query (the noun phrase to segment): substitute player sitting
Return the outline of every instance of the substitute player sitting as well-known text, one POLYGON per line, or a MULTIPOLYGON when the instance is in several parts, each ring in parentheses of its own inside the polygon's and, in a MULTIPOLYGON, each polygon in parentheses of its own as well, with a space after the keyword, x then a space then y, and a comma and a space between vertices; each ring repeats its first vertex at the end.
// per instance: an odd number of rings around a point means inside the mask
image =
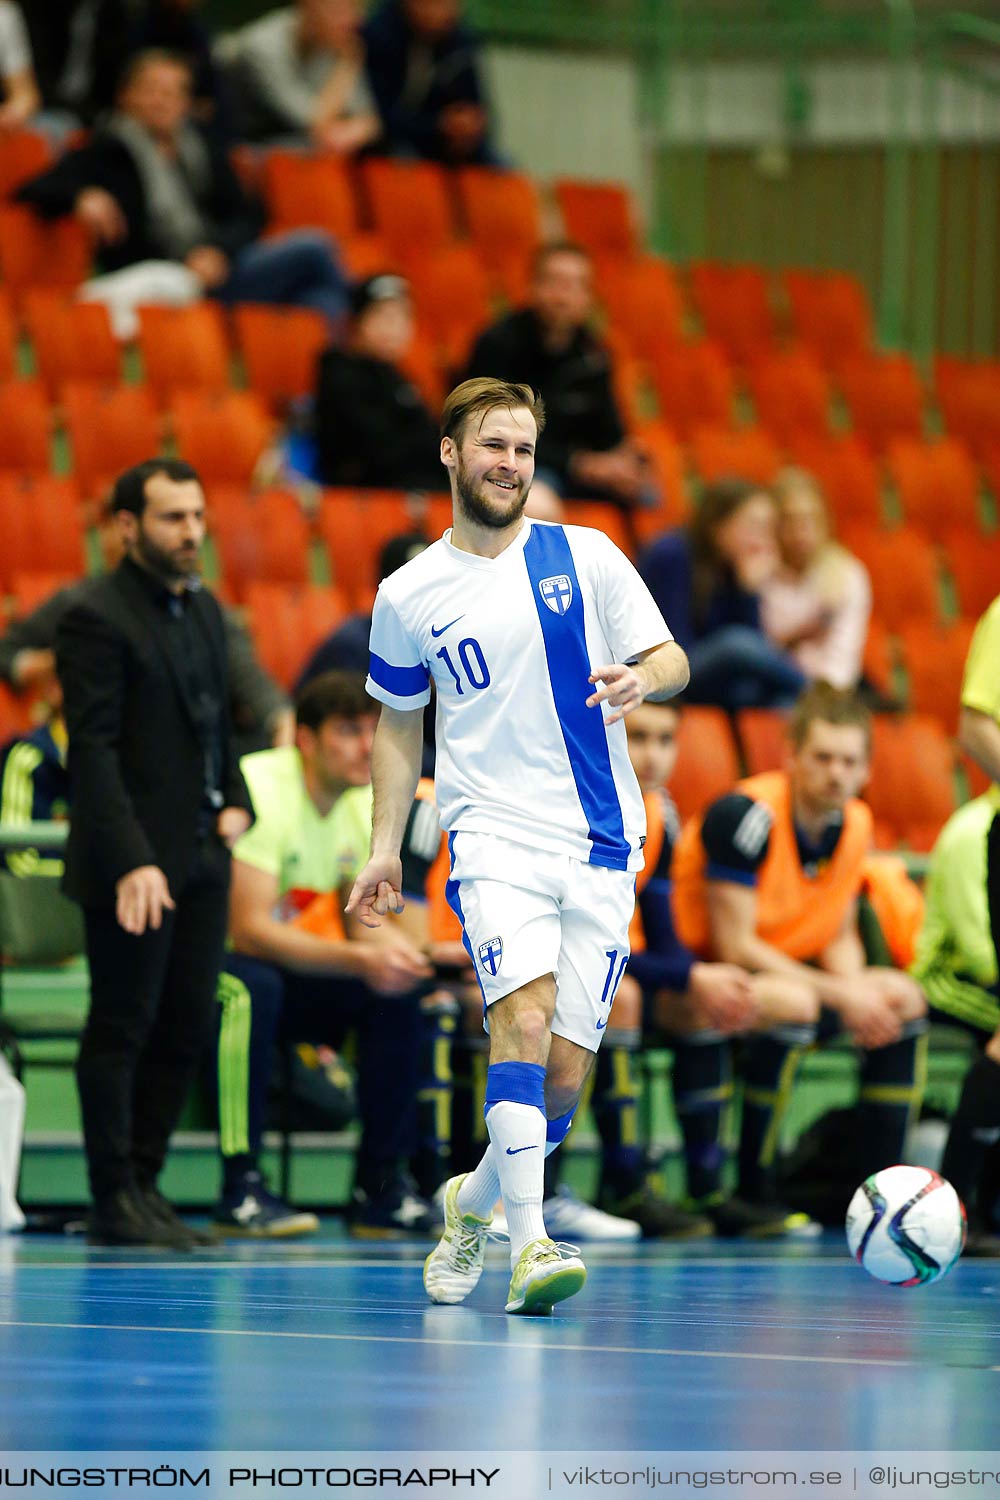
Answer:
MULTIPOLYGON (((907 1123, 919 1096, 927 1023, 923 992, 911 977, 895 969, 868 966, 858 920, 858 904, 872 832, 871 811, 857 796, 868 776, 871 744, 871 715, 853 694, 819 683, 806 690, 792 712, 788 769, 749 777, 682 830, 673 860, 673 903, 677 934, 698 956, 736 964, 756 974, 782 975, 810 986, 821 1006, 820 1036, 844 1030, 862 1050, 860 1096, 867 1172, 901 1161, 907 1123)), ((755 1198, 767 1193, 775 1162, 778 1115, 788 1100, 798 1056, 796 1046, 777 1031, 755 1038, 744 1062, 745 1093, 741 1146, 741 1183, 753 1181, 755 1198)))
POLYGON ((687 661, 631 564, 601 532, 527 520, 524 514, 544 411, 527 386, 484 378, 465 382, 448 396, 442 416, 441 454, 453 492, 453 527, 444 537, 381 584, 373 613, 369 692, 383 703, 373 756, 375 807, 372 858, 356 882, 348 908, 369 925, 400 905, 400 842, 419 772, 422 708, 437 687, 437 802, 452 853, 449 892, 482 989, 491 1043, 485 1114, 490 1144, 476 1170, 447 1183, 444 1236, 425 1265, 425 1286, 434 1301, 459 1303, 479 1281, 494 1201, 502 1195, 510 1233, 512 1273, 507 1312, 542 1312, 582 1288, 587 1274, 575 1248, 557 1246, 546 1234, 542 1211, 544 1156, 565 1138, 629 955, 628 932, 645 823, 641 796, 630 764, 623 717, 648 696, 670 697, 687 683, 687 661))

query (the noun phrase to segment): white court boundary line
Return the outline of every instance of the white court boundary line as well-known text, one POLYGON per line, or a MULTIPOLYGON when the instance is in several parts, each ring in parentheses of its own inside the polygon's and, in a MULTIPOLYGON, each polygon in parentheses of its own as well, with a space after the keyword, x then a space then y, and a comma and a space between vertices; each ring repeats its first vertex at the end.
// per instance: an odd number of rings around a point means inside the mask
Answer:
MULTIPOLYGON (((292 1255, 282 1258, 276 1255, 253 1259, 193 1259, 189 1252, 175 1258, 126 1261, 111 1258, 45 1261, 28 1259, 0 1262, 0 1273, 34 1270, 179 1270, 195 1272, 210 1269, 323 1269, 382 1269, 411 1270, 423 1267, 425 1256, 420 1252, 411 1259, 392 1257, 384 1259, 350 1259, 338 1257, 308 1260, 292 1255)), ((686 1269, 731 1267, 735 1265, 747 1267, 835 1267, 840 1270, 857 1270, 856 1263, 846 1253, 842 1256, 785 1259, 781 1256, 739 1259, 728 1257, 653 1260, 649 1259, 611 1259, 595 1255, 591 1262, 592 1269, 615 1269, 682 1267, 686 1269)), ((506 1259, 498 1255, 493 1261, 488 1260, 486 1269, 500 1270, 507 1265, 506 1259)))
MULTIPOLYGON (((570 1354, 585 1353, 681 1358, 752 1360, 756 1361, 864 1367, 936 1369, 941 1367, 912 1360, 897 1360, 744 1351, 716 1351, 673 1348, 658 1349, 624 1346, 532 1342, 520 1344, 508 1339, 449 1339, 408 1336, 320 1333, 293 1331, 158 1326, 0 1319, 0 1327, 55 1329, 77 1331, 124 1332, 295 1340, 304 1341, 366 1343, 479 1348, 524 1349, 530 1352, 541 1349, 570 1354)), ((969 1369, 984 1373, 983 1366, 953 1366, 957 1369, 969 1369)), ((1000 1372, 1000 1366, 986 1367, 985 1373, 1000 1372)))

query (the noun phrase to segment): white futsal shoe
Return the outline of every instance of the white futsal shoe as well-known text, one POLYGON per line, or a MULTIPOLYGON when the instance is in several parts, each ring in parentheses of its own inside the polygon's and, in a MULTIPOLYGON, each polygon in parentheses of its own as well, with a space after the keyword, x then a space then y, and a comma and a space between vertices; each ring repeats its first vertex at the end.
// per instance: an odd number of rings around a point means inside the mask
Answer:
POLYGON ((546 1237, 530 1242, 523 1250, 513 1271, 505 1312, 519 1314, 548 1314, 555 1303, 566 1299, 581 1290, 587 1280, 587 1272, 576 1246, 556 1243, 546 1237))
POLYGON ((425 1288, 432 1302, 444 1304, 460 1304, 474 1290, 481 1276, 492 1217, 484 1220, 471 1213, 462 1214, 458 1207, 458 1193, 468 1174, 464 1173, 447 1180, 443 1196, 444 1232, 437 1245, 425 1261, 423 1279, 425 1288))

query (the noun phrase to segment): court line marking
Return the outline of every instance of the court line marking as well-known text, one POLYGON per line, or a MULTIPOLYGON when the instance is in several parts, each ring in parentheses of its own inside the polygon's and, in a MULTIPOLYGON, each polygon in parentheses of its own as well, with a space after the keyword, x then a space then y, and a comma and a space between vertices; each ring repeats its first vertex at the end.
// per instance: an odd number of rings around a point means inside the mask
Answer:
MULTIPOLYGON (((544 1349, 565 1353, 644 1355, 659 1357, 713 1359, 746 1359, 758 1361, 869 1367, 930 1369, 940 1367, 913 1360, 897 1360, 758 1352, 696 1350, 675 1348, 647 1349, 643 1347, 532 1342, 520 1344, 507 1339, 449 1339, 409 1336, 321 1333, 270 1330, 175 1327, 0 1319, 0 1327, 53 1329, 78 1331, 125 1332, 301 1340, 458 1347, 538 1350, 544 1349)), ((983 1366, 952 1366, 958 1369, 975 1369, 982 1373, 983 1366)), ((1000 1366, 993 1366, 987 1372, 1000 1372, 1000 1366)))
MULTIPOLYGON (((293 1255, 255 1259, 191 1259, 187 1254, 183 1259, 122 1261, 109 1259, 66 1261, 19 1260, 8 1264, 0 1263, 0 1272, 40 1269, 53 1270, 159 1270, 199 1272, 209 1269, 338 1269, 388 1269, 411 1270, 423 1266, 425 1256, 419 1252, 411 1259, 350 1259, 333 1256, 329 1259, 306 1260, 293 1255)), ((727 1257, 680 1259, 610 1259, 595 1255, 590 1262, 595 1269, 633 1269, 638 1267, 663 1268, 681 1266, 686 1269, 732 1267, 834 1267, 856 1271, 856 1263, 846 1254, 842 1256, 787 1259, 779 1256, 741 1259, 727 1257)), ((506 1258, 487 1259, 487 1269, 499 1269, 507 1264, 506 1258)))

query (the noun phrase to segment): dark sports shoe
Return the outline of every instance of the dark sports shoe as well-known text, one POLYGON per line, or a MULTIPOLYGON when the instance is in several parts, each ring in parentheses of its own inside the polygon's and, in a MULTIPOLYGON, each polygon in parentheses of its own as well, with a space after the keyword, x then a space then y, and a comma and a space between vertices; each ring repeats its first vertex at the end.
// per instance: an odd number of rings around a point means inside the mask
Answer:
POLYGON ((712 1222, 716 1234, 722 1238, 763 1239, 802 1235, 812 1224, 807 1215, 794 1213, 782 1205, 753 1203, 734 1196, 718 1202, 700 1205, 701 1209, 712 1222))
POLYGON ((408 1179, 403 1178, 389 1184, 377 1194, 370 1194, 359 1185, 354 1188, 351 1205, 348 1212, 348 1225, 350 1233, 356 1237, 373 1239, 414 1237, 429 1238, 434 1236, 440 1217, 428 1202, 417 1194, 413 1185, 408 1179))
POLYGON ((92 1208, 87 1221, 87 1243, 100 1246, 159 1247, 186 1250, 194 1248, 189 1236, 179 1236, 153 1219, 134 1188, 126 1187, 96 1202, 92 1208))
POLYGON ((296 1210, 268 1190, 260 1172, 255 1170, 244 1174, 236 1188, 226 1193, 213 1221, 213 1232, 216 1237, 288 1238, 317 1233, 320 1222, 314 1213, 296 1210))
POLYGON ((193 1229, 182 1220, 168 1200, 152 1185, 137 1185, 135 1194, 148 1217, 170 1238, 171 1243, 176 1240, 178 1248, 190 1249, 209 1246, 213 1243, 212 1237, 193 1229))
POLYGON ((602 1194, 601 1207, 608 1212, 638 1223, 644 1238, 691 1240, 711 1237, 715 1232, 714 1223, 706 1215, 671 1203, 648 1182, 635 1191, 621 1198, 602 1194))

